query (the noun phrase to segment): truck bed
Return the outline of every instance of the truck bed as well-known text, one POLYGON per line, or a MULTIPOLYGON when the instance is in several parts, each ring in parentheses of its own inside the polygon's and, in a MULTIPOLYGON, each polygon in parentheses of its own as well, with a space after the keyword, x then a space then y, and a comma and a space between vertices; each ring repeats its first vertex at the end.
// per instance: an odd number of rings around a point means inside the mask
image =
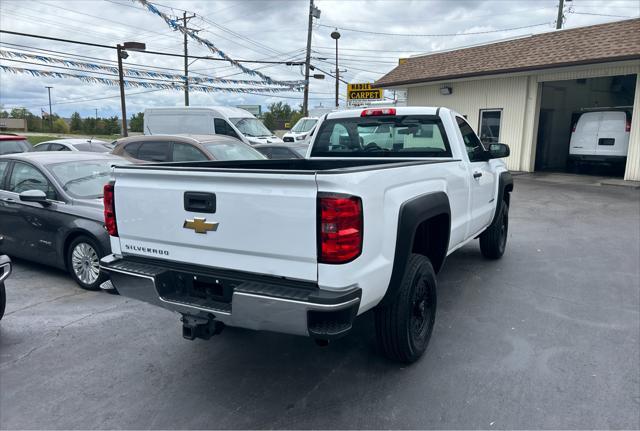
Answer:
POLYGON ((273 160, 222 161, 179 162, 169 163, 126 165, 118 166, 119 169, 183 170, 204 171, 230 171, 257 173, 277 173, 308 174, 329 173, 334 174, 355 172, 380 169, 394 168, 424 164, 436 164, 457 161, 452 159, 429 160, 425 159, 370 159, 354 158, 352 159, 307 159, 273 160))

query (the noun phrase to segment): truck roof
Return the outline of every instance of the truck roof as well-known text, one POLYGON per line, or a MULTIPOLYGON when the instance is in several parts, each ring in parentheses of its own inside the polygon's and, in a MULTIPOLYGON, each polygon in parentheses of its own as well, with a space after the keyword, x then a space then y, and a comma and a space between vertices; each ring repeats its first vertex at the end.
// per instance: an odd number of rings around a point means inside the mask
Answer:
POLYGON ((343 110, 331 112, 327 114, 327 119, 360 117, 363 111, 368 110, 374 110, 395 109, 397 115, 436 115, 439 109, 445 109, 447 108, 431 107, 413 107, 377 106, 375 107, 366 107, 354 109, 343 110))

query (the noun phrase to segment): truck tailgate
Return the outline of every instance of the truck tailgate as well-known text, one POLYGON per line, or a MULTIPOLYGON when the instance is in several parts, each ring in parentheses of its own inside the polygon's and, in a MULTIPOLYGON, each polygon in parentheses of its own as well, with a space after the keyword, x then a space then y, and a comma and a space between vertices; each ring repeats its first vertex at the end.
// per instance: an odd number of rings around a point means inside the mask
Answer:
POLYGON ((153 169, 141 167, 114 168, 115 183, 115 204, 120 246, 123 255, 135 255, 218 268, 232 269, 304 280, 317 281, 316 220, 316 183, 314 174, 284 173, 225 172, 206 170, 153 169), (208 213, 185 210, 185 192, 200 192, 215 194, 215 213, 208 213), (217 223, 217 229, 197 234, 192 222, 205 218, 207 223, 217 223))

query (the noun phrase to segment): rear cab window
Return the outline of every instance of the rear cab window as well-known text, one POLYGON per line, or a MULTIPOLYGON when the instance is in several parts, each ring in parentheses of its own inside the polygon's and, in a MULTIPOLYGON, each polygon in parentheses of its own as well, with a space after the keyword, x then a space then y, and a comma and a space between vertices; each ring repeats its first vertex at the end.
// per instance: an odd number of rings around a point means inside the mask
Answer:
POLYGON ((444 129, 441 119, 434 115, 393 115, 389 116, 356 117, 329 119, 323 122, 320 128, 311 153, 311 157, 438 157, 447 158, 452 157, 451 148, 444 129))

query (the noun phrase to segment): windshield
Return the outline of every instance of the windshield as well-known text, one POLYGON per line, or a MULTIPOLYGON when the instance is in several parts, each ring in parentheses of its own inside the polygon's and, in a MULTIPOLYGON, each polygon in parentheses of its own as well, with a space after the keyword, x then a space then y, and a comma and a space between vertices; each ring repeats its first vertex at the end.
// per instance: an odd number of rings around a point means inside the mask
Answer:
POLYGON ((291 130, 293 132, 298 133, 302 133, 310 131, 315 125, 316 124, 318 120, 316 119, 300 119, 291 130))
POLYGON ((261 121, 255 118, 230 118, 230 120, 243 135, 250 137, 258 137, 273 136, 273 133, 267 129, 261 121))
POLYGON ((112 159, 88 160, 65 162, 47 165, 47 168, 57 180, 62 188, 71 196, 75 198, 86 199, 96 199, 102 197, 103 193, 103 187, 109 180, 111 166, 117 164, 129 164, 124 159, 112 159))
POLYGON ((326 120, 321 125, 311 153, 311 157, 451 157, 451 150, 441 121, 437 116, 419 115, 389 116, 347 118, 326 120))
POLYGON ((2 140, 0 143, 0 155, 14 153, 28 152, 32 147, 27 140, 2 140))
POLYGON ((230 160, 249 160, 264 159, 265 157, 256 150, 245 144, 240 142, 234 143, 227 142, 223 143, 204 143, 205 148, 213 155, 214 159, 223 161, 230 160))

